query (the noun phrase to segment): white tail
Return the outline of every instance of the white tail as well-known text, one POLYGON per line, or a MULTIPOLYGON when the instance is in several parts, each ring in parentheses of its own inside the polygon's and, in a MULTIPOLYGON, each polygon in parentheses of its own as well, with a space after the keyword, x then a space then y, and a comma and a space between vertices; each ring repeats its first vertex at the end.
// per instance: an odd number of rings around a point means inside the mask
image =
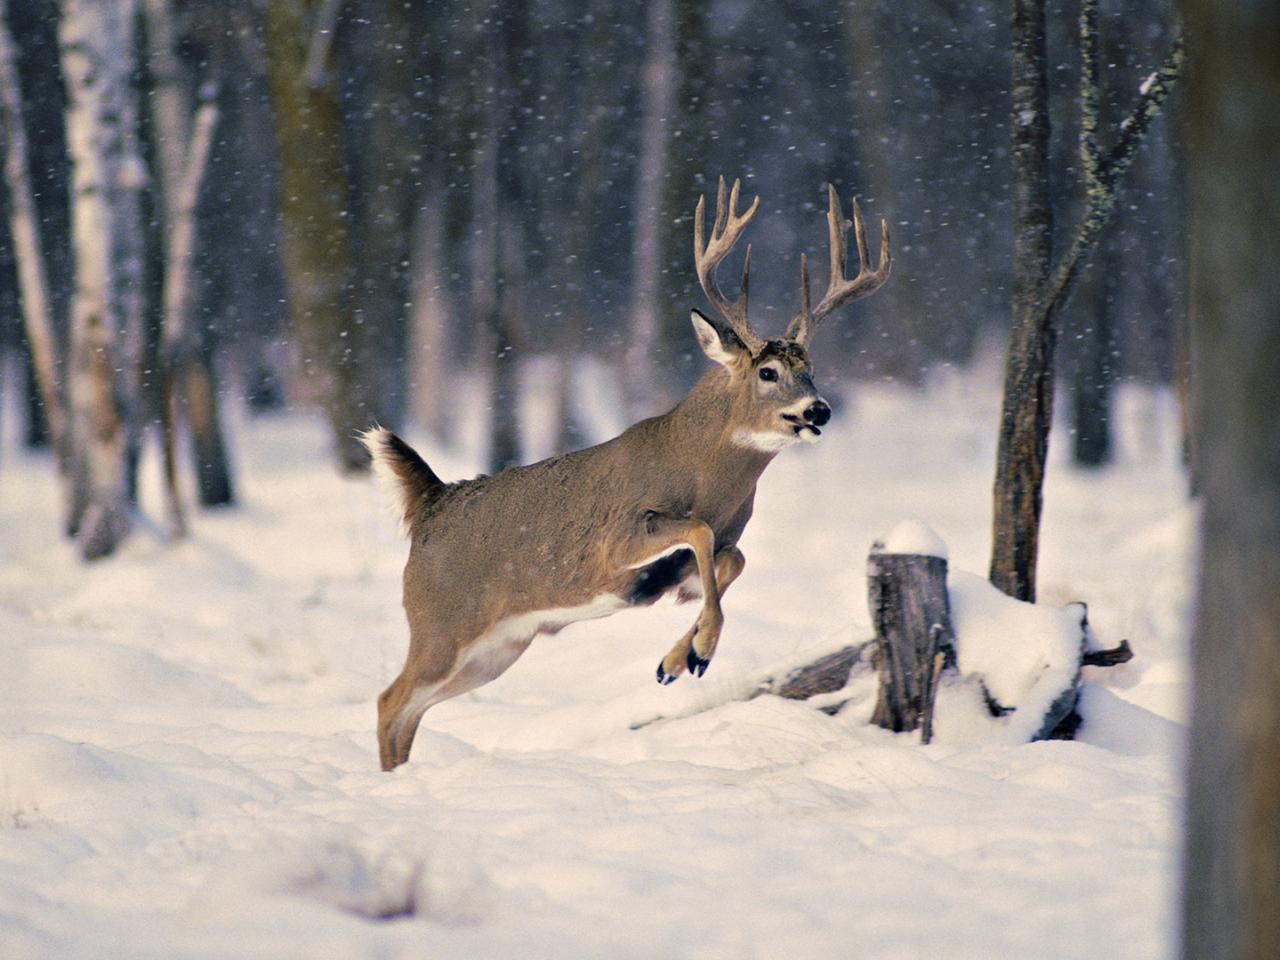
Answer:
POLYGON ((828 217, 832 245, 832 283, 818 310, 809 313, 807 283, 802 290, 802 310, 783 339, 764 339, 746 321, 749 255, 738 300, 731 302, 720 291, 714 273, 758 209, 759 199, 739 217, 737 181, 727 206, 722 177, 711 239, 704 242, 702 199, 695 215, 695 262, 700 282, 720 318, 692 311, 691 320, 701 349, 717 364, 671 412, 636 424, 606 443, 488 476, 446 485, 400 437, 377 427, 362 438, 412 539, 404 577, 404 604, 410 627, 410 645, 404 670, 378 699, 381 767, 387 771, 406 761, 419 723, 427 707, 493 680, 513 663, 537 635, 676 592, 682 600, 703 598, 698 618, 657 665, 658 682, 668 684, 685 672, 702 676, 715 653, 723 622, 720 598, 746 564, 737 542, 751 515, 758 477, 779 451, 798 441, 816 442, 831 413, 814 385, 807 347, 814 325, 837 306, 870 293, 884 282, 889 271, 888 236, 883 221, 880 268, 867 271, 861 216, 854 206, 861 271, 851 282, 844 279, 844 230, 832 189, 828 217))

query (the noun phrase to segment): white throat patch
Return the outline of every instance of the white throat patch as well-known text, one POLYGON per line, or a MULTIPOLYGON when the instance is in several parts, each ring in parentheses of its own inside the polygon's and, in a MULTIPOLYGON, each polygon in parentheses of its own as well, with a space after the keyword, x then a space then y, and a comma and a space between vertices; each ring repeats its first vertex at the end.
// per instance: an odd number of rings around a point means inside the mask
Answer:
MULTIPOLYGON (((738 428, 731 434, 731 440, 736 446, 768 453, 775 453, 788 447, 799 441, 800 437, 775 431, 757 431, 744 428, 738 428)), ((802 431, 808 440, 811 436, 809 431, 802 431)), ((811 441, 818 439, 814 436, 811 441)))

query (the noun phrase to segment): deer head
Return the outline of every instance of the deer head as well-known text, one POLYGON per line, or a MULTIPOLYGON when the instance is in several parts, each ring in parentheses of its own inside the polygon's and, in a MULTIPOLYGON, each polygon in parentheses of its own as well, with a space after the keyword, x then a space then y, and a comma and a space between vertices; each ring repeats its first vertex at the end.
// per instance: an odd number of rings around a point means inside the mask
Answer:
POLYGON ((819 324, 836 308, 872 293, 887 280, 891 266, 887 221, 881 220, 880 264, 873 270, 869 267, 864 222, 856 199, 853 203, 853 220, 860 271, 852 278, 846 278, 846 234, 851 222, 843 219, 834 187, 828 184, 828 228, 830 248, 829 288, 816 307, 811 307, 807 257, 801 254, 801 307, 780 339, 764 339, 751 326, 747 317, 751 247, 747 247, 739 297, 732 302, 722 293, 715 275, 719 264, 732 249, 760 207, 759 196, 743 214, 737 212, 741 181, 735 180, 727 202, 724 177, 719 178, 716 214, 709 240, 705 238, 705 197, 699 197, 694 219, 694 259, 699 282, 718 316, 715 320, 694 309, 691 318, 697 340, 708 357, 726 369, 735 441, 765 451, 776 451, 797 441, 816 442, 831 411, 815 387, 808 345, 819 324))

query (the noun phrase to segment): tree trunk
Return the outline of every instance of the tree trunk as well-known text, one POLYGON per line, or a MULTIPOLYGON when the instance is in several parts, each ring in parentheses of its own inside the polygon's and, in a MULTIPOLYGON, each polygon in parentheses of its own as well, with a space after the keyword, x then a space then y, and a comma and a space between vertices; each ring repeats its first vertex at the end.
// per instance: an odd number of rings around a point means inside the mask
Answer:
POLYGON ((1276 425, 1275 385, 1280 382, 1280 236, 1275 228, 1280 219, 1280 112, 1280 8, 1270 0, 1246 0, 1227 4, 1206 0, 1183 0, 1191 56, 1188 114, 1192 297, 1192 364, 1197 465, 1203 501, 1199 593, 1192 651, 1193 685, 1183 879, 1183 956, 1189 960, 1271 960, 1280 941, 1280 693, 1280 432, 1276 425))
POLYGON ((447 440, 450 426, 450 361, 455 356, 451 353, 448 335, 452 308, 449 285, 445 276, 444 231, 445 200, 442 175, 433 170, 425 190, 422 206, 413 229, 411 301, 413 305, 409 338, 412 375, 408 378, 414 420, 440 440, 447 440))
POLYGON ((485 107, 485 127, 476 167, 475 219, 477 224, 472 300, 487 340, 485 355, 489 376, 489 463, 491 473, 521 463, 519 365, 522 353, 521 322, 525 304, 525 218, 531 215, 524 190, 522 156, 519 149, 524 123, 522 116, 533 90, 520 83, 520 74, 528 58, 528 14, 521 2, 495 0, 487 36, 493 93, 485 107))
POLYGON ((366 331, 365 355, 360 359, 367 385, 370 418, 393 429, 403 425, 407 408, 408 314, 413 227, 420 201, 422 170, 427 145, 421 107, 415 96, 420 78, 427 74, 421 25, 429 19, 424 0, 393 3, 366 0, 354 6, 349 22, 350 42, 344 45, 355 62, 351 71, 362 83, 355 96, 348 94, 347 127, 354 149, 347 152, 353 198, 353 232, 360 255, 354 263, 359 318, 366 331))
POLYGON ((642 75, 640 152, 635 193, 632 257, 632 288, 629 312, 630 333, 625 360, 627 402, 632 416, 648 413, 649 401, 655 390, 661 255, 660 249, 662 204, 668 159, 668 139, 667 128, 673 105, 673 77, 675 70, 675 53, 672 0, 652 0, 648 7, 647 36, 647 58, 642 75))
MULTIPOLYGON (((7 0, 0 0, 0 125, 2 129, 9 216, 18 276, 24 324, 30 359, 29 376, 36 386, 44 421, 51 436, 60 474, 67 471, 67 426, 57 373, 59 362, 55 327, 40 230, 39 216, 31 183, 30 164, 21 91, 13 42, 8 27, 7 0)), ((35 426, 37 408, 33 405, 30 423, 35 426)))
MULTIPOLYGON (((230 469, 217 406, 217 390, 213 372, 213 346, 202 324, 190 322, 195 303, 194 276, 198 241, 197 208, 219 112, 216 102, 217 89, 210 85, 200 93, 202 101, 194 116, 177 53, 178 40, 173 21, 172 0, 145 0, 149 61, 152 83, 150 102, 160 177, 165 234, 162 335, 159 362, 162 370, 161 417, 167 434, 164 440, 165 457, 175 455, 174 416, 181 410, 193 434, 193 455, 199 502, 206 506, 229 504, 234 500, 230 469)), ((175 533, 186 529, 176 481, 176 464, 166 463, 166 483, 170 504, 170 526, 175 533)))
POLYGON ((82 556, 90 560, 112 553, 130 526, 132 430, 125 419, 138 410, 127 398, 136 372, 125 370, 135 348, 137 246, 142 226, 132 218, 138 209, 129 194, 138 188, 142 161, 131 149, 136 144, 126 124, 137 116, 129 103, 133 65, 133 4, 123 0, 67 0, 60 28, 62 60, 68 90, 67 139, 73 166, 73 234, 76 280, 72 317, 69 388, 72 488, 67 530, 79 536, 82 556))
POLYGON ((1044 0, 1014 0, 1012 20, 1012 99, 1014 226, 1014 263, 1012 323, 1005 367, 1005 384, 999 431, 994 499, 993 550, 990 574, 991 583, 1017 600, 1034 601, 1042 486, 1052 408, 1052 357, 1056 334, 1040 304, 1042 287, 1049 274, 1052 251, 1053 213, 1050 198, 1049 163, 1050 127, 1047 74, 1044 0))
POLYGON ((955 639, 951 623, 947 583, 947 561, 943 557, 883 552, 883 544, 875 544, 868 559, 869 604, 876 635, 880 681, 879 695, 871 722, 898 733, 923 727, 922 742, 930 742, 934 698, 940 673, 956 668, 955 639))
MULTIPOLYGON (((1078 466, 1097 467, 1110 463, 1112 455, 1112 433, 1111 416, 1113 388, 1116 380, 1116 326, 1114 317, 1120 292, 1119 273, 1107 269, 1093 278, 1088 297, 1080 303, 1074 319, 1078 334, 1072 390, 1073 460, 1078 466)), ((1117 229, 1110 229, 1103 241, 1105 260, 1119 262, 1119 238, 1117 229)))
POLYGON ((706 154, 715 59, 711 51, 707 5, 699 0, 674 0, 674 98, 665 122, 667 159, 656 226, 658 231, 658 294, 654 303, 656 335, 655 353, 649 362, 661 371, 658 397, 664 406, 683 395, 701 375, 703 358, 690 337, 689 309, 703 300, 691 259, 692 220, 698 196, 707 190, 712 179, 706 175, 706 154))
POLYGON ((368 459, 355 434, 370 424, 359 364, 365 350, 365 329, 353 316, 351 293, 354 271, 349 228, 341 109, 335 81, 323 76, 318 83, 308 83, 307 49, 319 0, 269 0, 266 9, 266 45, 271 98, 275 112, 283 238, 283 256, 292 320, 300 348, 305 376, 327 415, 339 465, 344 470, 367 469, 368 459))

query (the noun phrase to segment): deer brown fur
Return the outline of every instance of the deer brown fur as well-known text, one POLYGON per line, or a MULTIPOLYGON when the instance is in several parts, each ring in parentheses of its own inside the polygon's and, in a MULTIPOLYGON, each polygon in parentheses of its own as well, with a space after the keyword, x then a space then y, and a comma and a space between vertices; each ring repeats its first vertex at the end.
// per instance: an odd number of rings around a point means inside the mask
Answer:
POLYGON ((668 684, 686 671, 701 677, 715 652, 723 623, 720 598, 745 565, 737 543, 752 513, 757 480, 776 454, 796 441, 816 441, 831 411, 815 389, 806 342, 817 321, 839 303, 868 294, 887 279, 890 261, 884 232, 879 267, 873 272, 866 263, 861 217, 854 206, 861 270, 851 282, 843 278, 843 223, 831 189, 828 218, 840 256, 832 255, 833 277, 819 313, 809 314, 807 288, 802 294, 803 308, 784 339, 764 340, 747 325, 745 292, 733 305, 724 299, 714 281, 715 268, 754 214, 758 201, 740 218, 736 212, 738 184, 727 209, 722 179, 711 241, 703 245, 702 202, 695 217, 695 259, 704 290, 722 317, 719 322, 694 311, 691 318, 701 348, 717 364, 672 411, 637 423, 606 443, 460 483, 443 483, 410 446, 389 431, 377 427, 363 436, 378 473, 390 488, 411 539, 404 575, 404 605, 411 632, 406 666, 378 700, 378 738, 384 771, 406 762, 420 720, 427 707, 493 680, 513 664, 537 635, 676 592, 681 599, 703 598, 697 620, 658 664, 657 680, 668 684))

